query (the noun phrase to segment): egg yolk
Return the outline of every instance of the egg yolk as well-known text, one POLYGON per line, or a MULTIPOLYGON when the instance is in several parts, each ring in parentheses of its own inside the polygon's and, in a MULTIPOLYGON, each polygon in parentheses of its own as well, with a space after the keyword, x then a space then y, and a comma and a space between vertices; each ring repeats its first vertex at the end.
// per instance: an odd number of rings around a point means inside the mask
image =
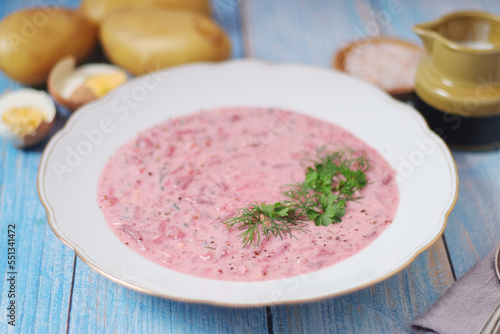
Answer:
POLYGON ((17 108, 13 108, 8 110, 2 114, 2 120, 11 130, 15 135, 22 136, 34 134, 36 130, 40 125, 46 118, 45 113, 37 108, 29 107, 21 107, 17 108))
POLYGON ((99 98, 105 95, 110 91, 119 86, 125 82, 127 78, 124 73, 119 72, 117 73, 111 73, 95 75, 90 77, 86 79, 84 85, 86 86, 99 98))

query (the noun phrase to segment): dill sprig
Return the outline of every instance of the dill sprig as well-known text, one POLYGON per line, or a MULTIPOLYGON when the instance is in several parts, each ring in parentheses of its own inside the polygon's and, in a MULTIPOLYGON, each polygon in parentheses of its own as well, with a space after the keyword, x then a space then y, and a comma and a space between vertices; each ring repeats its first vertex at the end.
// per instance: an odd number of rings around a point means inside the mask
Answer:
POLYGON ((239 236, 243 242, 243 247, 250 245, 257 246, 260 242, 262 234, 269 239, 271 235, 283 239, 284 236, 295 237, 292 232, 297 231, 307 232, 308 221, 313 221, 316 226, 326 226, 333 224, 340 223, 346 211, 347 202, 361 199, 360 191, 367 183, 366 172, 369 168, 368 160, 364 156, 356 157, 351 149, 340 151, 328 152, 324 147, 317 150, 314 156, 306 156, 306 161, 310 166, 306 167, 305 180, 301 183, 284 186, 283 195, 289 199, 272 204, 260 203, 251 204, 247 207, 238 209, 238 214, 234 217, 226 219, 223 223, 228 225, 228 229, 234 226, 242 231, 239 236))
POLYGON ((301 214, 299 210, 295 210, 291 204, 285 201, 272 204, 259 203, 255 203, 247 207, 239 209, 238 215, 225 221, 230 227, 236 225, 238 229, 244 230, 238 237, 242 239, 244 247, 250 244, 255 246, 259 244, 261 239, 261 234, 269 238, 271 235, 282 239, 286 235, 291 237, 295 237, 292 233, 293 230, 300 231, 307 231, 306 227, 307 225, 305 216, 301 214))

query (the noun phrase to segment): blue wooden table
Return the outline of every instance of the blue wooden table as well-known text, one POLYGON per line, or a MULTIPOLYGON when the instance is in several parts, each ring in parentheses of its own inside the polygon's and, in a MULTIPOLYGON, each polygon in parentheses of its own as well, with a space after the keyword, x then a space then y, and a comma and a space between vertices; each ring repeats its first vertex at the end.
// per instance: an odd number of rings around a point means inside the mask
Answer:
MULTIPOLYGON (((136 292, 110 281, 91 269, 54 235, 47 223, 45 212, 38 198, 36 185, 37 171, 44 143, 28 150, 19 150, 0 140, 0 269, 2 273, 0 308, 0 332, 33 333, 108 333, 380 333, 410 333, 409 323, 424 311, 461 276, 494 247, 500 238, 500 151, 473 152, 453 151, 459 173, 460 193, 443 237, 400 273, 374 286, 346 295, 309 304, 240 309, 188 304, 154 297, 136 292), (17 260, 16 303, 17 311, 15 328, 7 325, 6 311, 10 284, 7 280, 8 224, 15 224, 17 260)), ((397 37, 420 43, 410 29, 415 23, 429 21, 452 11, 464 9, 478 9, 500 14, 500 2, 496 0, 484 1, 462 0, 421 1, 413 0, 359 0, 353 1, 325 0, 213 0, 214 17, 232 37, 234 58, 249 57, 277 63, 290 62, 311 64, 329 68, 333 53, 344 43, 357 39, 382 35, 397 37)), ((45 4, 64 4, 71 7, 78 7, 77 0, 0 0, 0 17, 23 7, 45 4)), ((0 93, 20 86, 0 73, 0 93)), ((59 117, 57 127, 63 126, 64 118, 59 117)))

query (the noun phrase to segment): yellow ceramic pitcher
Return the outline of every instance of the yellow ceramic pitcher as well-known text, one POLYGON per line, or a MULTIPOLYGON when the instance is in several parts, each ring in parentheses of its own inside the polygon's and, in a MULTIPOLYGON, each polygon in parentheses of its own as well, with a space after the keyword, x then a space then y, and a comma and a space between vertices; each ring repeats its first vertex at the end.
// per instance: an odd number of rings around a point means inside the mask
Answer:
POLYGON ((423 41, 427 54, 420 63, 417 72, 415 87, 416 98, 415 106, 424 116, 432 129, 450 143, 462 146, 484 147, 500 145, 500 17, 489 13, 468 11, 454 13, 432 22, 416 25, 413 29, 423 41))

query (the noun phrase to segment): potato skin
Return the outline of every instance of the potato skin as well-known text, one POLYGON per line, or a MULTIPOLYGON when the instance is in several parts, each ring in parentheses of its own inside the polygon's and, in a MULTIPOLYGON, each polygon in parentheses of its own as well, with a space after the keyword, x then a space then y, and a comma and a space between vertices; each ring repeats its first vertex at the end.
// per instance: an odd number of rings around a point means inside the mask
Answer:
POLYGON ((134 10, 122 10, 111 13, 102 23, 100 29, 100 39, 104 50, 110 60, 115 64, 124 68, 135 75, 144 74, 155 70, 187 63, 202 61, 221 61, 231 58, 231 47, 229 39, 225 32, 210 19, 201 14, 185 11, 176 11, 157 9, 136 9, 134 10))
POLYGON ((208 16, 211 14, 211 6, 209 0, 83 0, 80 7, 81 13, 88 19, 95 23, 101 23, 106 15, 117 9, 123 9, 140 8, 153 7, 167 9, 174 9, 194 11, 205 14, 208 16))
POLYGON ((74 55, 78 61, 82 61, 94 50, 97 40, 97 27, 75 11, 59 7, 41 7, 15 12, 4 18, 0 23, 0 67, 9 77, 26 85, 36 86, 45 84, 49 73, 52 67, 59 59, 68 55, 74 55))

